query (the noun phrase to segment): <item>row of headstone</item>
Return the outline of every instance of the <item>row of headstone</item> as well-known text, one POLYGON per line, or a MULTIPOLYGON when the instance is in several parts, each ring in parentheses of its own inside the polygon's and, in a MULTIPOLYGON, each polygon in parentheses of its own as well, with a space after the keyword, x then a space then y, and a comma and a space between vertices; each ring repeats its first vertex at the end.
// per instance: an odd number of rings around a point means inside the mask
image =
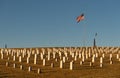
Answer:
MULTIPOLYGON (((41 54, 38 49, 36 51, 32 50, 29 51, 25 50, 16 50, 18 51, 14 50, 1 50, 1 59, 5 58, 4 57, 4 52, 6 52, 6 55, 12 54, 10 55, 13 56, 13 61, 16 61, 16 57, 19 57, 19 62, 22 62, 22 57, 23 59, 26 55, 27 57, 26 61, 28 65, 30 61, 31 60, 29 60, 32 54, 33 56, 34 54, 34 64, 37 64, 37 55, 39 54, 42 61, 43 59, 43 66, 44 66, 47 64, 45 63, 46 57, 48 61, 51 60, 51 53, 53 54, 53 58, 55 59, 56 57, 56 53, 58 53, 61 61, 60 62, 60 68, 63 68, 63 63, 65 63, 68 59, 69 54, 74 60, 74 61, 78 61, 76 60, 80 59, 83 61, 80 61, 80 65, 82 65, 82 63, 86 60, 90 58, 92 58, 91 63, 90 61, 90 65, 91 67, 92 63, 95 63, 95 59, 99 57, 100 57, 100 67, 102 67, 103 63, 103 59, 105 58, 105 54, 109 53, 111 49, 112 50, 115 52, 116 52, 120 49, 117 48, 117 49, 106 47, 108 48, 98 48, 100 49, 96 48, 95 49, 93 48, 84 48, 78 49, 76 48, 71 50, 71 47, 70 49, 64 48, 65 49, 56 50, 55 47, 53 52, 51 52, 52 51, 48 49, 47 52, 47 56, 46 54, 45 58, 43 57, 45 54, 45 49, 42 49, 42 50, 41 54)), ((109 56, 110 64, 113 64, 113 59, 112 61, 113 56, 111 52, 109 56)), ((72 70, 73 63, 71 61, 70 64, 70 70, 72 70)), ((119 56, 119 52, 116 56, 116 59, 120 60, 119 56)))
MULTIPOLYGON (((32 71, 32 67, 30 65, 28 68, 29 73, 30 72, 32 71)), ((37 73, 40 74, 41 73, 41 69, 39 68, 38 67, 37 73)), ((9 67, 9 62, 6 62, 6 67, 9 67)), ((14 62, 13 64, 13 68, 16 68, 16 64, 14 62)), ((23 66, 21 64, 20 66, 20 70, 23 70, 23 66)))

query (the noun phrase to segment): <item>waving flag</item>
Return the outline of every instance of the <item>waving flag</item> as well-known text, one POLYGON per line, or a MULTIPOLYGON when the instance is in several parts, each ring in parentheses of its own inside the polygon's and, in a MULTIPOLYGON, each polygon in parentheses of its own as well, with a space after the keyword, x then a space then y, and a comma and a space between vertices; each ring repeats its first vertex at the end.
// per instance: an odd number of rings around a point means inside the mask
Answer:
POLYGON ((76 18, 77 23, 78 23, 82 20, 84 20, 84 14, 82 13, 81 15, 76 18))

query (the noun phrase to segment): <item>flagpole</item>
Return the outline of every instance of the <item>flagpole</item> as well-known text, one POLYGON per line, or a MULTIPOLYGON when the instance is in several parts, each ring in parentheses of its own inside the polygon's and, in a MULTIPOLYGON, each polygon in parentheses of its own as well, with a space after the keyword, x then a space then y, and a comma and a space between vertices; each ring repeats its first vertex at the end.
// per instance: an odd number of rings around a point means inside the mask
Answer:
POLYGON ((83 23, 83 47, 86 47, 86 35, 87 37, 86 25, 84 24, 86 24, 84 20, 83 23))
POLYGON ((85 24, 83 27, 83 47, 85 47, 86 38, 85 37, 86 33, 85 32, 85 24))
POLYGON ((87 37, 87 31, 85 30, 87 30, 85 25, 85 21, 84 20, 83 32, 83 47, 86 47, 87 46, 86 42, 87 44, 87 39, 86 41, 87 37))

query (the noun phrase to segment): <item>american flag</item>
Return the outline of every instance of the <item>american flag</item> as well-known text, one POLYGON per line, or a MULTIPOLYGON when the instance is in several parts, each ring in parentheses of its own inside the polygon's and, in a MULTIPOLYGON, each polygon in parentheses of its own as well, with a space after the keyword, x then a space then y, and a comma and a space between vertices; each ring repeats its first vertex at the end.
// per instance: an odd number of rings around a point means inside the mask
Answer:
POLYGON ((84 14, 82 13, 81 15, 76 18, 77 23, 78 23, 82 20, 84 20, 84 14))

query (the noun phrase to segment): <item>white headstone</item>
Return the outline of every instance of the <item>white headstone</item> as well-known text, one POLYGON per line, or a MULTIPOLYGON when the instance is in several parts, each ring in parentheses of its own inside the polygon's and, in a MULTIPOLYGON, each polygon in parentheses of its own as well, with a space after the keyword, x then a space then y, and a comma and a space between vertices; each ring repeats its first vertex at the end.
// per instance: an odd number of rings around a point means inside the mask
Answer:
POLYGON ((120 57, 119 60, 120 62, 120 57))
POLYGON ((31 67, 29 65, 28 69, 29 73, 31 71, 31 67))
POLYGON ((104 52, 102 55, 103 59, 105 56, 104 52))
POLYGON ((58 61, 56 57, 55 61, 57 62, 58 61))
POLYGON ((51 63, 51 68, 55 67, 54 66, 54 63, 51 63))
POLYGON ((65 64, 65 57, 63 57, 63 61, 65 64))
POLYGON ((110 62, 112 59, 112 54, 110 54, 110 62))
POLYGON ((32 54, 35 54, 35 50, 32 50, 32 54))
POLYGON ((53 54, 53 58, 55 58, 56 53, 54 51, 53 54))
POLYGON ((67 57, 67 52, 65 52, 65 57, 67 57))
POLYGON ((6 66, 8 67, 8 62, 6 62, 6 66))
POLYGON ((81 58, 81 53, 79 53, 79 58, 81 58))
POLYGON ((15 62, 13 65, 13 68, 15 68, 15 62))
POLYGON ((116 58, 119 59, 119 54, 118 55, 117 53, 116 58))
POLYGON ((60 57, 60 60, 62 60, 62 56, 58 56, 60 57))
POLYGON ((41 69, 39 67, 37 72, 38 74, 41 73, 41 69))
POLYGON ((61 57, 61 55, 62 55, 60 51, 59 52, 59 57, 61 57))
POLYGON ((63 61, 61 59, 60 64, 60 68, 63 68, 63 61))
POLYGON ((91 52, 89 48, 89 55, 87 56, 91 57, 91 52))
POLYGON ((71 61, 70 64, 70 70, 73 70, 73 61, 71 61))
POLYGON ((86 52, 86 59, 88 59, 88 54, 86 52))
POLYGON ((103 57, 100 57, 100 67, 104 66, 103 65, 103 57))
POLYGON ((85 61, 84 50, 82 53, 82 61, 84 62, 85 61))
POLYGON ((8 50, 6 55, 8 56, 9 54, 8 50))
POLYGON ((45 59, 43 59, 43 66, 45 66, 46 62, 45 64, 45 59))
POLYGON ((13 57, 13 61, 15 61, 15 54, 13 57))
POLYGON ((37 60, 37 54, 35 54, 34 57, 34 64, 36 64, 37 60))
POLYGON ((100 63, 103 63, 103 57, 100 57, 100 63))
POLYGON ((14 53, 13 50, 11 55, 12 57, 14 53))
POLYGON ((77 60, 77 56, 75 56, 74 60, 76 61, 77 60))
POLYGON ((96 62, 95 61, 95 56, 93 55, 92 59, 92 63, 96 62))
POLYGON ((42 50, 43 56, 45 53, 45 49, 43 47, 42 50))
POLYGON ((41 53, 41 60, 43 60, 43 53, 41 53))
POLYGON ((21 64, 20 67, 21 71, 23 68, 21 64))
POLYGON ((1 53, 1 59, 3 59, 4 55, 3 57, 3 53, 1 53))
POLYGON ((82 57, 82 62, 86 61, 85 60, 85 57, 83 55, 82 57))
POLYGON ((22 57, 24 58, 25 54, 24 50, 22 53, 22 57))
POLYGON ((110 60, 110 64, 113 64, 113 62, 114 61, 110 60))
POLYGON ((23 61, 21 60, 21 56, 19 56, 19 62, 23 61))
POLYGON ((98 53, 96 51, 96 56, 95 54, 96 58, 98 57, 98 53))
POLYGON ((50 60, 50 52, 48 50, 48 60, 50 60))
POLYGON ((9 58, 9 56, 7 60, 11 59, 9 58))
POLYGON ((29 57, 27 57, 27 64, 29 64, 29 57))
POLYGON ((18 50, 17 54, 17 58, 20 54, 20 53, 18 50))
POLYGON ((84 62, 80 61, 80 65, 84 64, 82 63, 84 62))
POLYGON ((90 62, 90 68, 92 66, 92 62, 90 62))
POLYGON ((31 54, 28 50, 28 56, 30 59, 31 54))
POLYGON ((39 51, 37 47, 36 49, 36 53, 39 54, 39 51))
POLYGON ((72 53, 72 58, 74 58, 74 53, 72 53))

